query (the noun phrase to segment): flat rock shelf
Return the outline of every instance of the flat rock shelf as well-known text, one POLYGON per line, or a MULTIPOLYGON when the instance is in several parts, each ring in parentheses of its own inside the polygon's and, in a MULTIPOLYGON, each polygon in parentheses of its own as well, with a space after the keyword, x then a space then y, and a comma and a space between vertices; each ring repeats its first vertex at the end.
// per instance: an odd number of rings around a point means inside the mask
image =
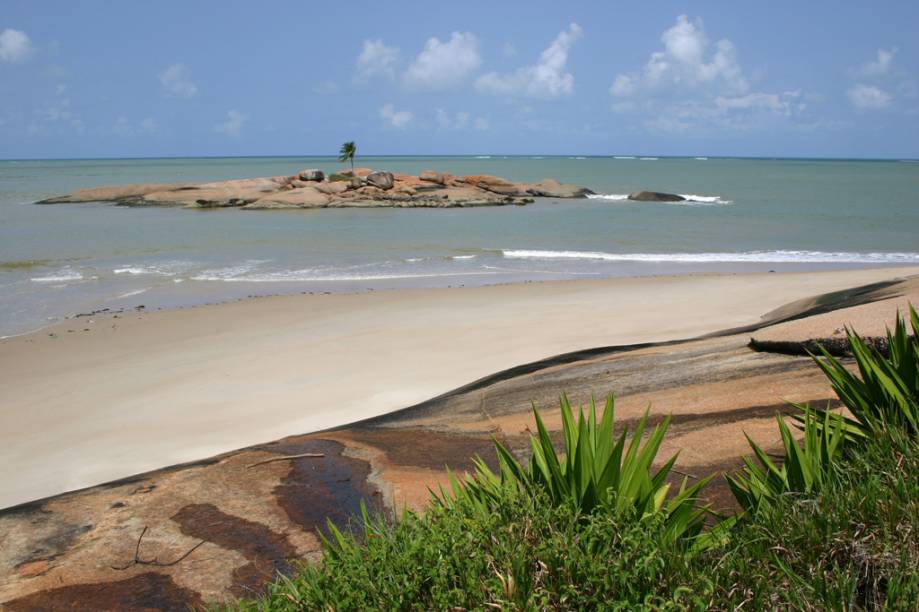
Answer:
POLYGON ((517 183, 491 175, 455 176, 449 173, 426 171, 417 176, 357 167, 326 176, 320 169, 306 169, 295 175, 240 179, 194 184, 140 184, 109 186, 79 190, 69 194, 40 201, 36 204, 54 204, 88 202, 112 202, 127 206, 183 206, 187 208, 237 208, 245 210, 337 208, 352 207, 418 207, 431 208, 516 205, 532 203, 536 197, 557 198, 582 198, 594 192, 584 187, 559 183, 551 178, 535 183, 517 183))

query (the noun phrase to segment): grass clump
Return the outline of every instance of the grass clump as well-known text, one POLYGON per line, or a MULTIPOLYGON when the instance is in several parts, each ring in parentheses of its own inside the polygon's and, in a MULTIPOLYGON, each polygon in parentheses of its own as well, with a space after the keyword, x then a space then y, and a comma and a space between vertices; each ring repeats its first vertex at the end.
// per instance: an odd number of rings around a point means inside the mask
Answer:
POLYGON ((338 532, 321 566, 305 566, 295 578, 276 581, 265 599, 244 603, 242 610, 434 610, 495 608, 515 610, 626 607, 636 602, 659 608, 692 605, 691 595, 671 582, 685 566, 684 556, 675 548, 662 546, 657 534, 666 520, 661 514, 640 521, 631 509, 617 516, 606 513, 585 514, 571 504, 554 505, 544 492, 507 489, 491 513, 483 513, 473 497, 458 497, 449 505, 435 505, 423 514, 407 512, 398 524, 390 525, 371 519, 365 520, 361 540, 338 532))
POLYGON ((304 565, 294 577, 279 577, 264 598, 238 603, 244 610, 478 610, 691 609, 914 610, 919 599, 919 341, 919 316, 910 308, 912 338, 900 318, 888 336, 886 356, 849 330, 849 340, 860 375, 852 375, 840 361, 825 353, 814 357, 852 416, 801 406, 797 421, 804 434, 800 443, 781 417, 777 419, 783 447, 776 458, 748 439, 754 454, 739 473, 726 479, 742 511, 704 526, 711 513, 697 499, 708 480, 671 490, 671 473, 676 457, 656 462, 670 419, 647 431, 647 412, 633 431, 614 434, 614 404, 611 396, 599 421, 594 403, 576 419, 567 398, 562 397, 562 451, 560 456, 539 414, 529 464, 523 464, 497 441, 498 472, 477 459, 475 473, 461 480, 452 475, 450 491, 440 490, 425 513, 406 512, 397 524, 362 512, 356 535, 330 524, 325 557, 321 565, 304 565))

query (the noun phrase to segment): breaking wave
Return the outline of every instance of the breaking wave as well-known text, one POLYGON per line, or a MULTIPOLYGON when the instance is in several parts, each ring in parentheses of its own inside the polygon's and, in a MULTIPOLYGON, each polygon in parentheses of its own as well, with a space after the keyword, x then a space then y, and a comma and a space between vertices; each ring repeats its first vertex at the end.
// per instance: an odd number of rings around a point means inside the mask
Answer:
POLYGON ((625 262, 672 262, 705 263, 759 262, 772 263, 919 263, 919 253, 903 252, 885 252, 863 253, 779 250, 773 251, 755 251, 735 253, 720 252, 700 253, 627 253, 623 254, 600 252, 537 250, 520 250, 502 249, 503 257, 510 259, 549 259, 595 260, 625 262))
MULTIPOLYGON (((725 205, 732 204, 733 200, 724 199, 719 196, 707 196, 692 194, 677 194, 686 199, 684 201, 676 202, 660 202, 658 203, 669 204, 684 205, 688 204, 705 205, 725 205)), ((595 199, 615 201, 627 201, 629 198, 629 194, 589 194, 585 197, 589 199, 595 199)))

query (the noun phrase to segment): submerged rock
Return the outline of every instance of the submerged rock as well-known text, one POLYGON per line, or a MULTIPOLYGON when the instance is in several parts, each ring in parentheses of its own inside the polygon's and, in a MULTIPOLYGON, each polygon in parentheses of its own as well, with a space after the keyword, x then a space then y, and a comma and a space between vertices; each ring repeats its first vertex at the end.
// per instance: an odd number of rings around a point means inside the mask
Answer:
POLYGON ((649 191, 640 191, 632 193, 628 196, 628 200, 647 202, 678 202, 687 200, 683 196, 668 193, 649 191))
POLYGON ((547 178, 538 183, 530 185, 527 190, 529 194, 540 197, 563 198, 581 198, 593 193, 595 193, 591 190, 577 185, 563 184, 553 179, 547 178))

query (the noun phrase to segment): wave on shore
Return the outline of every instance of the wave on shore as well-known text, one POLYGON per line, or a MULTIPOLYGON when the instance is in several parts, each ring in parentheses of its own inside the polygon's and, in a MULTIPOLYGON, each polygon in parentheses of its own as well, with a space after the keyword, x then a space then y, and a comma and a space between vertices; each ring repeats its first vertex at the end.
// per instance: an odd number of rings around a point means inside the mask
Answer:
MULTIPOLYGON (((686 199, 684 201, 672 202, 656 202, 658 203, 676 205, 729 205, 734 201, 721 198, 720 196, 708 196, 692 194, 677 194, 686 199)), ((594 199, 614 201, 629 201, 629 194, 586 194, 587 199, 594 199)), ((647 202, 642 202, 642 204, 647 204, 647 202)))
POLYGON ((633 262, 714 263, 754 262, 771 263, 919 263, 919 253, 862 253, 778 250, 774 251, 757 251, 733 253, 722 252, 698 253, 625 253, 621 254, 602 252, 568 251, 502 249, 503 257, 510 259, 570 259, 633 262))

